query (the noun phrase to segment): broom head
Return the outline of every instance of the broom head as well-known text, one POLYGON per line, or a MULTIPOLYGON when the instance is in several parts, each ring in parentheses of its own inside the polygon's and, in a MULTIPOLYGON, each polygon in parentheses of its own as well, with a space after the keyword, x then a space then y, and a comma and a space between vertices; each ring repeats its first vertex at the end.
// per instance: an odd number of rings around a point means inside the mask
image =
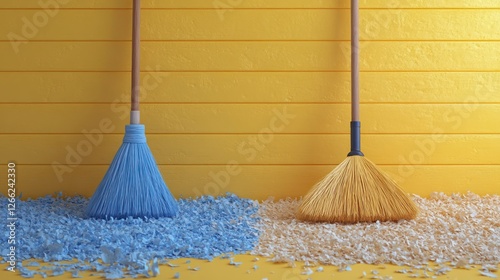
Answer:
POLYGON ((375 164, 363 156, 349 156, 331 172, 313 187, 303 199, 298 209, 297 218, 302 220, 314 222, 330 222, 349 223, 383 221, 395 221, 415 218, 418 213, 418 208, 408 195, 387 175, 377 168, 375 164))
POLYGON ((126 131, 123 142, 99 186, 90 200, 85 213, 90 217, 107 219, 111 218, 125 218, 129 217, 140 218, 145 218, 174 217, 178 212, 178 206, 176 201, 167 187, 160 173, 153 156, 146 142, 145 131, 144 125, 138 124, 126 125, 126 131))

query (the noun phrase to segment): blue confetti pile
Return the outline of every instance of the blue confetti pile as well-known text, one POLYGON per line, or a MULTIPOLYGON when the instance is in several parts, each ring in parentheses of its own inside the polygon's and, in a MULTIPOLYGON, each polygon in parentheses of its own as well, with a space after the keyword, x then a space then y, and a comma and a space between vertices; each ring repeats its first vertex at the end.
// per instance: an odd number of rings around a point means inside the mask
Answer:
MULTIPOLYGON (((167 259, 186 257, 204 259, 211 259, 215 256, 227 253, 242 253, 253 249, 259 239, 258 222, 258 202, 240 198, 233 194, 219 197, 205 196, 195 199, 178 199, 180 213, 176 218, 102 220, 88 219, 84 212, 89 199, 81 197, 53 197, 49 196, 37 199, 17 202, 16 246, 18 261, 17 265, 23 277, 31 277, 39 273, 42 277, 59 275, 68 272, 78 279, 80 271, 95 271, 108 279, 144 276, 149 277, 158 275, 158 264, 167 263, 167 259), (52 265, 42 266, 34 261, 23 267, 21 261, 28 259, 40 259, 52 265), (73 262, 60 262, 73 259, 73 262)), ((8 251, 8 235, 3 234, 2 239, 4 257, 8 251)), ((2 209, 7 208, 7 198, 3 196, 0 200, 2 209)))

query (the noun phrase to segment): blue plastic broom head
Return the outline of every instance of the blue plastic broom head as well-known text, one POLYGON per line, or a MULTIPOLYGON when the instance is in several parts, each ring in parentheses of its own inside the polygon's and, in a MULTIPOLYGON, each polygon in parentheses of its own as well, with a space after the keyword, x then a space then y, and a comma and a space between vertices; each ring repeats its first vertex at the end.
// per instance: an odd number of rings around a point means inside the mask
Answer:
POLYGON ((106 219, 115 218, 125 218, 129 217, 144 218, 175 217, 178 213, 178 206, 176 201, 170 192, 162 177, 155 160, 146 142, 145 129, 144 125, 140 124, 132 124, 125 127, 126 132, 121 146, 116 154, 103 179, 94 194, 90 200, 85 213, 90 217, 106 219))

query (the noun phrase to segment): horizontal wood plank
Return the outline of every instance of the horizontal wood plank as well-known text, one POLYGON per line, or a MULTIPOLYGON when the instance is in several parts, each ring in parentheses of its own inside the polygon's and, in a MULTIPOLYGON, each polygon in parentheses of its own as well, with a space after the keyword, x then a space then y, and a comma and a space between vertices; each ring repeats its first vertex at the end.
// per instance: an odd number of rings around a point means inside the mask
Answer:
MULTIPOLYGON (((142 29, 141 40, 148 40, 350 40, 349 10, 293 10, 233 10, 224 14, 224 20, 219 20, 220 13, 210 10, 143 10, 142 15, 142 29)), ((500 10, 402 10, 370 9, 360 11, 360 40, 500 40, 500 29, 495 25, 500 15, 500 10)), ((0 10, 0 17, 4 21, 0 28, 0 34, 6 34, 8 39, 17 35, 31 41, 46 40, 131 40, 131 10, 61 10, 48 19, 46 25, 38 24, 33 20, 40 11, 26 10, 0 10)))
MULTIPOLYGON (((203 73, 195 72, 144 72, 141 77, 143 88, 141 102, 220 103, 228 103, 276 102, 285 103, 310 102, 324 103, 339 102, 350 102, 350 74, 345 72, 311 72, 289 73, 269 72, 265 73, 251 72, 226 73, 222 72, 203 73)), ((500 88, 500 72, 467 72, 463 73, 445 72, 434 73, 418 72, 363 72, 361 76, 361 103, 381 102, 386 103, 466 103, 474 100, 478 103, 491 102, 500 102, 500 94, 495 94, 495 90, 500 88)), ((48 72, 44 73, 30 72, 9 73, 4 71, 0 76, 0 84, 9 89, 9 94, 3 94, 0 103, 10 102, 19 103, 46 103, 57 102, 84 103, 97 103, 128 102, 130 89, 130 73, 48 72)))
MULTIPOLYGON (((232 159, 242 164, 337 164, 343 160, 349 150, 349 135, 246 135, 165 135, 151 134, 147 136, 149 145, 156 159, 159 164, 225 164, 232 159)), ((500 140, 500 134, 456 135, 429 135, 362 135, 362 144, 365 155, 377 164, 452 164, 500 164, 500 151, 497 147, 500 140)), ((116 134, 103 136, 89 129, 87 134, 69 135, 0 135, 0 152, 3 158, 16 160, 20 164, 51 164, 55 162, 72 165, 87 164, 109 164, 121 144, 123 136, 116 134)))
MULTIPOLYGON (((346 104, 185 104, 142 104, 141 109, 143 122, 148 125, 148 132, 153 133, 258 133, 267 131, 277 133, 349 133, 350 105, 346 104)), ((464 133, 500 133, 500 104, 478 104, 473 99, 462 104, 361 104, 363 129, 364 133, 464 133)), ((84 129, 97 128, 104 119, 117 128, 114 132, 122 131, 124 126, 128 121, 130 108, 128 104, 4 104, 0 106, 1 133, 79 133, 84 129)))
MULTIPOLYGON (((148 68, 169 71, 326 71, 349 71, 349 42, 250 42, 243 44, 236 42, 144 42, 142 46, 142 69, 148 68)), ((360 71, 497 71, 500 64, 500 42, 368 42, 361 44, 360 71)), ((0 71, 130 71, 130 42, 30 42, 18 46, 18 56, 9 42, 1 42, 0 53, 7 54, 0 65, 0 71)))

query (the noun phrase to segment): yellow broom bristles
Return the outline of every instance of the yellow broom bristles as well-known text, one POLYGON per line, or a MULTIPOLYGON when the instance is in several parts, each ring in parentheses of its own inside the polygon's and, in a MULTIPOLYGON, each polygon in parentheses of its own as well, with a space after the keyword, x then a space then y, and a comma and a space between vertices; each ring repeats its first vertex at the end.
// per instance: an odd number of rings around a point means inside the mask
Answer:
POLYGON ((374 163, 362 156, 349 156, 331 172, 313 187, 303 199, 297 213, 297 218, 302 220, 316 222, 330 222, 349 223, 383 221, 395 221, 415 218, 418 213, 418 208, 408 195, 387 175, 377 168, 374 163))

